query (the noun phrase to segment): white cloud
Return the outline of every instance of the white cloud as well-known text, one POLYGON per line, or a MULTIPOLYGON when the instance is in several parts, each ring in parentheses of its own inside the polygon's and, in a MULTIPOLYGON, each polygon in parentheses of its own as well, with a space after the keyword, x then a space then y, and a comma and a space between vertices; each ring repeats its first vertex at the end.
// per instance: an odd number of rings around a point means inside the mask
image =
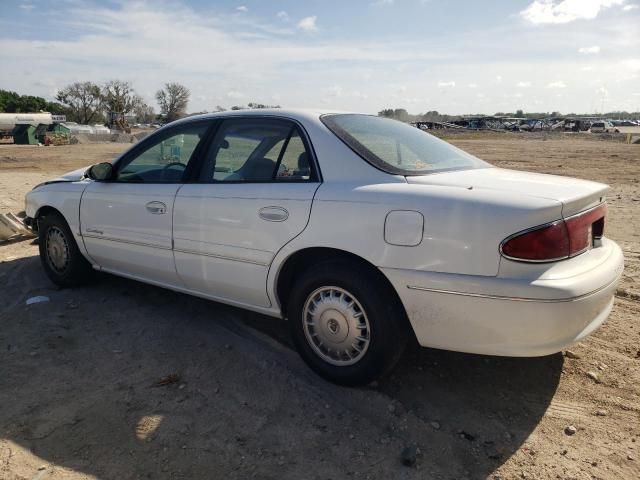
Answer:
POLYGON ((394 4, 394 0, 378 0, 370 4, 372 5, 377 6, 387 6, 392 5, 394 4))
POLYGON ((623 62, 622 61, 623 66, 632 71, 640 71, 640 58, 637 58, 633 59, 628 59, 623 62))
POLYGON ((580 71, 587 72, 589 71, 593 71, 594 67, 592 66, 584 66, 580 68, 580 71))
POLYGON ((316 31, 317 29, 316 23, 317 17, 318 16, 307 16, 309 17, 305 17, 298 22, 297 27, 302 30, 307 31, 316 31))
POLYGON ((356 90, 352 92, 351 96, 355 97, 353 98, 358 98, 366 100, 367 98, 368 100, 368 94, 362 92, 357 90, 356 90))
POLYGON ((33 10, 36 7, 32 4, 22 4, 18 7, 24 10, 29 11, 33 10))
POLYGON ((582 54, 596 54, 600 53, 600 47, 596 45, 597 46, 585 47, 579 48, 578 52, 582 54))
POLYGON ((535 0, 524 10, 519 13, 526 20, 534 24, 562 24, 581 19, 593 19, 597 17, 601 10, 617 5, 622 5, 627 0, 535 0))
POLYGON ((236 8, 237 11, 243 12, 247 12, 249 10, 247 6, 241 5, 236 8))
POLYGON ((516 86, 520 88, 528 88, 532 86, 532 83, 529 81, 521 81, 517 83, 516 86))
POLYGON ((623 6, 623 11, 629 11, 634 10, 639 8, 640 7, 636 4, 631 4, 623 6))
POLYGON ((276 15, 278 18, 284 21, 288 21, 290 17, 286 11, 279 11, 276 15))
POLYGON ((231 99, 238 100, 236 99, 241 99, 247 96, 243 93, 238 91, 233 90, 226 92, 226 96, 231 99))
POLYGON ((304 30, 306 32, 314 32, 319 29, 316 25, 316 21, 317 17, 314 15, 310 17, 305 17, 301 20, 298 23, 298 27, 300 30, 304 30))
POLYGON ((334 86, 328 89, 328 92, 329 96, 334 97, 341 97, 343 92, 343 88, 339 85, 334 85, 334 86))
POLYGON ((551 82, 547 84, 547 88, 551 88, 555 89, 566 88, 567 86, 564 81, 559 80, 557 81, 551 82))
MULTIPOLYGON (((238 0, 228 10, 204 16, 183 0, 139 0, 132 2, 118 1, 99 4, 60 4, 59 15, 43 17, 42 29, 15 36, 11 30, 0 29, 3 60, 13 68, 0 70, 0 86, 23 93, 55 98, 55 91, 76 80, 90 80, 101 83, 113 77, 113 65, 118 65, 121 79, 129 81, 148 103, 155 105, 153 93, 169 80, 184 83, 192 92, 189 111, 211 110, 217 105, 229 106, 249 102, 277 103, 285 107, 315 107, 325 99, 332 108, 374 113, 385 107, 408 107, 414 113, 426 108, 452 113, 511 111, 520 108, 531 110, 539 100, 536 111, 593 111, 595 90, 602 84, 611 88, 607 105, 620 110, 635 110, 637 86, 640 78, 640 39, 637 35, 637 11, 624 14, 618 6, 618 15, 602 15, 597 25, 575 22, 561 28, 525 28, 517 21, 499 27, 513 41, 504 43, 490 28, 449 38, 407 38, 401 41, 402 25, 385 37, 360 31, 346 37, 304 33, 295 26, 302 17, 289 13, 289 23, 277 16, 278 7, 258 18, 252 3, 238 0), (599 55, 575 55, 579 47, 602 46, 599 55), (430 87, 436 91, 428 103, 411 103, 430 87), (211 45, 216 45, 216 61, 201 61, 211 56, 211 45), (518 81, 531 81, 532 88, 515 88, 518 81), (565 87, 546 87, 549 82, 561 79, 565 87), (342 88, 339 97, 328 89, 338 83, 342 88), (250 8, 244 15, 234 9, 243 4, 250 8), (43 85, 39 80, 50 77, 52 85, 43 85), (581 68, 593 65, 593 71, 587 75, 581 68), (171 42, 166 41, 166 31, 172 31, 171 42), (281 100, 271 100, 273 94, 281 94, 281 100), (211 89, 211 79, 216 78, 216 88, 211 89), (568 42, 569 50, 557 49, 568 42), (512 96, 519 92, 525 94, 521 99, 512 96), (564 93, 560 102, 555 95, 564 93)), ((323 33, 326 21, 320 12, 308 11, 319 15, 318 30, 323 33)), ((13 16, 23 11, 14 7, 13 16)))

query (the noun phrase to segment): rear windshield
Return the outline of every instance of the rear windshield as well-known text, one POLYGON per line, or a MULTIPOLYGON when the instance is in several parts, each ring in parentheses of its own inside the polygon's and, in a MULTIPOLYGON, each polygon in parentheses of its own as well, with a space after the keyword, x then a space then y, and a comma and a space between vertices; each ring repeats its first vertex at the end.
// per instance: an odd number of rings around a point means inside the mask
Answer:
POLYGON ((461 170, 491 167, 487 163, 419 129, 402 122, 377 116, 356 114, 331 114, 321 116, 322 122, 353 150, 372 165, 388 173, 403 175, 419 175, 452 170, 461 170))

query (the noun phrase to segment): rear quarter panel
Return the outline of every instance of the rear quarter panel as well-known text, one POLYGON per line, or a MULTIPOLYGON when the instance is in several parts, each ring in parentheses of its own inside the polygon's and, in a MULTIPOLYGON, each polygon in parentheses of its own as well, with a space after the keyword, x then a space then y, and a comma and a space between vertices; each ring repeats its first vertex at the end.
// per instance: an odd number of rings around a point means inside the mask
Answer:
POLYGON ((520 230, 561 217, 562 204, 557 201, 540 198, 509 196, 496 192, 444 186, 415 185, 396 183, 366 185, 336 182, 323 184, 315 195, 308 227, 276 255, 270 274, 270 285, 274 284, 279 268, 288 256, 301 249, 312 247, 329 247, 353 253, 379 267, 471 275, 494 276, 498 274, 500 261, 499 244, 506 237, 520 230), (393 210, 417 211, 424 216, 424 228, 421 242, 415 246, 397 246, 384 242, 384 228, 386 215, 393 210))

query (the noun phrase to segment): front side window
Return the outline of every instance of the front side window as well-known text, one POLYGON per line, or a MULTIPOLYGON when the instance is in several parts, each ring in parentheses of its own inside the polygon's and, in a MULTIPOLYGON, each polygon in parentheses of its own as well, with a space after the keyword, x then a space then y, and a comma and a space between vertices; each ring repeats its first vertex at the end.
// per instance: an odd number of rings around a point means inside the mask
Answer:
POLYGON ((275 119, 230 119, 222 123, 205 158, 199 178, 200 182, 259 182, 282 181, 312 181, 312 169, 307 149, 301 137, 297 126, 288 121, 275 119))
POLYGON ((115 181, 129 183, 178 183, 182 181, 188 164, 192 157, 195 150, 209 127, 209 123, 201 123, 187 125, 161 132, 140 152, 131 156, 118 164, 115 181))
POLYGON ((399 121, 375 116, 355 114, 333 114, 321 116, 321 120, 329 129, 352 149, 372 165, 388 173, 403 175, 421 175, 443 171, 482 168, 490 167, 487 163, 419 129, 399 121))

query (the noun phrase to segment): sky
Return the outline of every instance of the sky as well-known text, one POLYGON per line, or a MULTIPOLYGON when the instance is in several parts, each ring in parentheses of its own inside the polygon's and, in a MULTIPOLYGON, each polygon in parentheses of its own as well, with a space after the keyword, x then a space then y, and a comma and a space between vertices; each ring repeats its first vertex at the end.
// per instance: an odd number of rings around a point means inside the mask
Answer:
POLYGON ((89 80, 100 84, 113 78, 129 81, 140 95, 155 108, 155 92, 167 82, 182 82, 192 93, 188 111, 194 112, 255 102, 291 107, 334 109, 374 113, 384 108, 404 108, 413 114, 434 110, 449 114, 527 111, 593 113, 616 110, 640 111, 640 0, 348 0, 241 0, 237 1, 175 0, 135 1, 89 0, 0 0, 0 88, 54 99, 57 90, 72 82, 89 80))

